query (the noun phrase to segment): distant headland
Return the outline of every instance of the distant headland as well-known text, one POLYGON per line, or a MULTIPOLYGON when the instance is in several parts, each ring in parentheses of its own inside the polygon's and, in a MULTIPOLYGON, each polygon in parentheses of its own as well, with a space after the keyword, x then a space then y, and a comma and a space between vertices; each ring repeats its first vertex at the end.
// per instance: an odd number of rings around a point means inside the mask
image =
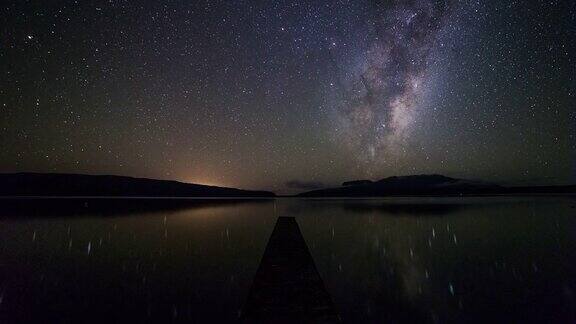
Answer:
POLYGON ((344 182, 341 187, 329 188, 310 191, 298 194, 299 197, 373 197, 396 196, 465 196, 516 195, 543 194, 565 194, 576 193, 576 185, 558 186, 518 186, 510 187, 479 181, 475 181, 453 178, 441 175, 432 175, 393 176, 376 181, 366 180, 357 180, 344 182))
POLYGON ((101 175, 63 174, 59 173, 15 173, 11 174, 0 174, 0 196, 8 197, 29 197, 33 196, 48 197, 169 197, 241 197, 245 198, 254 197, 275 197, 274 193, 267 191, 256 191, 186 183, 175 181, 135 178, 123 176, 101 175))

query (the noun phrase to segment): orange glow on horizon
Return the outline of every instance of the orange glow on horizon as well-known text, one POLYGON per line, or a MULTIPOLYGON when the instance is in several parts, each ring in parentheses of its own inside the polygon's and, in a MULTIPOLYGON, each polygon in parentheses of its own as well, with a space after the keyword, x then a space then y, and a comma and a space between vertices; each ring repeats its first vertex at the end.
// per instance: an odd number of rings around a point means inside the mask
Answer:
POLYGON ((187 183, 202 185, 212 186, 223 187, 233 187, 233 186, 222 181, 221 180, 208 177, 194 176, 186 176, 184 177, 179 177, 180 181, 187 183))

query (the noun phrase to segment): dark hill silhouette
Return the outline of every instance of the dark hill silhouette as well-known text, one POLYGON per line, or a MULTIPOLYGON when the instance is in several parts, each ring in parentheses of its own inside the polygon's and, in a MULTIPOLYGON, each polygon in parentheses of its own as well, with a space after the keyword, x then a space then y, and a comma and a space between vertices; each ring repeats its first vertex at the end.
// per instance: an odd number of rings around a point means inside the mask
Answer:
POLYGON ((342 183, 342 186, 353 186, 362 185, 370 184, 374 183, 370 180, 354 180, 352 181, 347 181, 342 183))
POLYGON ((274 197, 275 193, 264 191, 254 191, 231 188, 183 183, 182 182, 128 177, 122 176, 100 175, 64 174, 52 173, 15 173, 13 174, 0 174, 0 196, 111 196, 134 197, 274 197))
POLYGON ((350 181, 343 183, 342 187, 322 189, 318 190, 310 191, 298 194, 301 197, 367 197, 390 196, 444 196, 467 195, 494 195, 517 194, 543 194, 576 193, 576 186, 541 186, 507 187, 480 181, 472 181, 448 177, 441 175, 412 175, 410 176, 396 176, 385 178, 381 180, 373 182, 365 180, 350 181))

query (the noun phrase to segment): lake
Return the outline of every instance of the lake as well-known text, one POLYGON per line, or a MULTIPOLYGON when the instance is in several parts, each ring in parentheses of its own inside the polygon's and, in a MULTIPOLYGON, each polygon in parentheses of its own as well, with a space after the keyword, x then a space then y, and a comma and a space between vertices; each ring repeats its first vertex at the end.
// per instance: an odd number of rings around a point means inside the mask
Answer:
POLYGON ((576 197, 502 197, 497 198, 446 198, 324 199, 311 200, 284 198, 271 200, 189 201, 185 203, 167 200, 160 204, 135 199, 117 200, 112 204, 98 200, 61 199, 56 203, 30 200, 12 207, 12 202, 1 200, 0 223, 0 321, 4 323, 21 322, 46 322, 63 323, 112 321, 233 322, 238 320, 270 235, 279 216, 295 217, 321 277, 343 322, 441 323, 470 322, 485 323, 576 322, 576 197))

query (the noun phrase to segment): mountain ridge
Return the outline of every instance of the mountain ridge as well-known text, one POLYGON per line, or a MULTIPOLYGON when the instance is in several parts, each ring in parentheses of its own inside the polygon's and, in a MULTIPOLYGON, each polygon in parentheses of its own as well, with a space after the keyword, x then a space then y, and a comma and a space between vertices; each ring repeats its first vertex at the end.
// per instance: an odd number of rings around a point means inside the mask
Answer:
POLYGON ((123 197, 255 197, 275 197, 274 192, 255 190, 246 190, 234 188, 187 183, 171 180, 162 180, 112 175, 95 175, 64 173, 45 173, 22 172, 18 173, 0 173, 0 196, 8 197, 19 196, 63 196, 78 197, 82 196, 123 197))
POLYGON ((560 186, 503 186, 496 184, 487 182, 454 178, 436 174, 419 174, 421 175, 393 176, 374 181, 368 180, 356 180, 343 182, 341 187, 328 188, 309 191, 297 194, 298 197, 368 197, 391 196, 449 196, 472 195, 495 195, 518 194, 557 194, 576 193, 576 185, 560 186))

